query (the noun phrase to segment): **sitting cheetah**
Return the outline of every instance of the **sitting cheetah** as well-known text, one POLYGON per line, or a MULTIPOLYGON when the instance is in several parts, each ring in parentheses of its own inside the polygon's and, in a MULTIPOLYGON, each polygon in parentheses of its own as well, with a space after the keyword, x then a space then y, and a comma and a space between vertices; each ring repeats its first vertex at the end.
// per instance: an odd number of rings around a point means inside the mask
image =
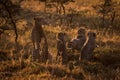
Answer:
POLYGON ((62 63, 65 63, 67 55, 66 57, 66 44, 65 37, 65 33, 61 32, 59 32, 57 36, 57 59, 59 55, 60 56, 62 57, 62 63))
POLYGON ((68 43, 68 48, 71 48, 73 52, 75 50, 76 50, 80 51, 86 40, 86 34, 85 36, 86 32, 85 28, 80 28, 77 33, 77 37, 73 39, 69 42, 68 43))
POLYGON ((96 37, 96 33, 91 31, 89 31, 87 35, 87 39, 81 50, 80 60, 86 59, 89 60, 92 58, 93 52, 96 46, 96 40, 95 42, 96 37))

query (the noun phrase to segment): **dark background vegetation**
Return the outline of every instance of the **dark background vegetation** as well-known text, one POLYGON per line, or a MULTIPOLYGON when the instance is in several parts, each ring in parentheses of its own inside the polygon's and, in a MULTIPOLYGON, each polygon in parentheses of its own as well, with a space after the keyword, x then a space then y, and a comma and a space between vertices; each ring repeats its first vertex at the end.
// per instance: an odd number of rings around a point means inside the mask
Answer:
POLYGON ((46 79, 57 80, 55 79, 62 80, 97 80, 95 79, 102 80, 119 80, 120 78, 120 23, 120 0, 0 0, 0 79, 3 80, 12 80, 16 79, 21 80, 38 80, 43 79, 48 80, 46 79), (72 52, 68 49, 68 53, 69 59, 68 63, 65 65, 58 63, 54 59, 56 55, 56 35, 59 31, 63 31, 67 34, 66 39, 68 41, 72 38, 74 38, 76 34, 78 28, 83 26, 89 29, 95 31, 97 34, 97 40, 96 38, 97 47, 94 51, 94 57, 93 61, 89 62, 82 62, 80 66, 78 60, 79 51, 72 52), (31 30, 34 26, 34 22, 33 18, 35 17, 42 17, 46 19, 48 21, 49 25, 44 25, 43 27, 46 35, 48 39, 49 48, 49 52, 52 54, 53 58, 53 64, 45 63, 37 63, 31 62, 31 58, 33 48, 30 36, 31 36, 31 30))

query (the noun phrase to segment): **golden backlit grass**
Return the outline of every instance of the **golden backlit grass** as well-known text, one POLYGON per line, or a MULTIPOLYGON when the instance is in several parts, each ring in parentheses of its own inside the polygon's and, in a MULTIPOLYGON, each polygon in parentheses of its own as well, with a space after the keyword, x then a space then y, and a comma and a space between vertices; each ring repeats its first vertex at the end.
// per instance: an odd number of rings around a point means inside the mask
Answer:
MULTIPOLYGON (((71 51, 67 49, 69 60, 66 65, 62 65, 61 62, 57 62, 55 59, 57 53, 56 44, 56 36, 58 32, 62 31, 66 33, 66 39, 67 43, 70 39, 74 38, 77 33, 78 27, 71 29, 73 28, 64 28, 64 26, 57 26, 55 27, 46 25, 43 27, 48 40, 49 48, 49 52, 52 54, 53 58, 53 63, 51 64, 47 63, 49 62, 43 63, 32 62, 32 56, 33 46, 31 40, 31 30, 33 26, 31 25, 27 25, 27 22, 24 20, 22 20, 18 22, 17 23, 19 37, 18 42, 19 49, 18 47, 18 52, 16 52, 14 38, 15 40, 15 35, 13 31, 6 31, 4 35, 3 33, 1 40, 0 41, 0 50, 1 48, 0 55, 0 79, 3 80, 120 80, 120 34, 116 32, 110 33, 109 31, 105 31, 102 29, 100 30, 96 27, 100 27, 96 25, 94 29, 91 28, 91 26, 86 26, 87 28, 96 32, 97 34, 97 38, 96 40, 97 46, 94 51, 94 57, 92 61, 84 61, 79 64, 78 57, 79 57, 79 53, 78 51, 72 52, 71 51), (72 67, 72 69, 69 68, 72 67)), ((72 4, 66 5, 67 9, 71 7, 81 11, 87 10, 91 11, 96 16, 91 6, 95 4, 100 0, 91 1, 87 0, 77 0, 77 1, 74 5, 72 4)), ((33 0, 29 1, 25 2, 27 3, 22 3, 23 8, 31 10, 35 12, 38 11, 43 11, 44 8, 43 3, 38 3, 38 1, 34 1, 33 0)), ((86 14, 85 16, 89 17, 93 14, 90 15, 86 14)), ((97 20, 95 20, 95 23, 97 23, 97 20)), ((33 25, 35 23, 31 21, 33 25)))
MULTIPOLYGON (((102 33, 99 33, 99 35, 97 35, 97 38, 100 38, 96 40, 98 44, 98 46, 95 50, 94 52, 95 56, 95 60, 91 62, 84 62, 79 65, 77 61, 77 57, 79 53, 79 52, 72 53, 70 52, 69 51, 68 55, 74 55, 68 60, 71 60, 71 62, 69 62, 65 65, 59 64, 61 63, 56 63, 56 61, 55 60, 53 64, 43 63, 39 63, 31 62, 31 57, 32 51, 30 51, 32 48, 32 44, 30 38, 30 32, 28 31, 29 32, 25 32, 25 34, 20 36, 19 43, 19 48, 21 45, 21 47, 18 53, 14 53, 14 50, 11 49, 11 56, 8 56, 9 60, 8 59, 4 61, 0 62, 1 63, 0 70, 0 75, 1 79, 9 79, 14 80, 12 79, 23 80, 37 80, 42 79, 49 80, 68 80, 66 79, 74 80, 78 79, 85 80, 94 80, 98 79, 99 80, 110 79, 114 79, 118 80, 120 79, 119 74, 120 76, 120 71, 118 67, 120 66, 119 60, 120 61, 119 56, 120 58, 119 51, 120 53, 119 46, 116 46, 120 44, 119 42, 120 38, 117 34, 110 35, 108 34, 104 35, 106 36, 101 36, 102 33), (29 58, 25 59, 24 58, 24 54, 27 53, 28 53, 29 58), (73 70, 71 72, 69 68, 70 64, 71 65, 73 66, 73 70), (72 61, 72 65, 71 63, 72 61), (107 43, 108 42, 110 43, 107 43)), ((50 53, 55 57, 57 51, 56 50, 56 34, 62 30, 58 27, 46 26, 44 28, 46 36, 48 37, 49 49, 50 53)), ((66 35, 69 39, 74 38, 74 37, 76 34, 78 28, 74 28, 76 29, 71 29, 64 31, 67 35, 66 35)), ((6 57, 7 59, 7 55, 2 57, 6 57)), ((8 38, 11 39, 15 39, 13 38, 8 38)), ((9 54, 9 51, 8 52, 9 54)))

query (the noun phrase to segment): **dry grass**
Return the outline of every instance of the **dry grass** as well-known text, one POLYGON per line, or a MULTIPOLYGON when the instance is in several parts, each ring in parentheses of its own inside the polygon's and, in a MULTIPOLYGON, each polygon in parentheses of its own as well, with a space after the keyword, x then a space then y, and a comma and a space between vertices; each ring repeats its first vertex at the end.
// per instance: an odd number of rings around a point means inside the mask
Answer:
MULTIPOLYGON (((79 65, 78 58, 79 52, 75 51, 73 54, 72 52, 68 50, 68 54, 69 58, 68 64, 64 65, 54 62, 53 64, 43 63, 39 63, 31 62, 31 58, 30 56, 32 52, 29 50, 32 49, 32 46, 30 38, 30 37, 27 36, 31 34, 27 32, 26 33, 25 35, 21 35, 19 41, 19 46, 21 46, 21 47, 18 53, 16 54, 12 48, 10 52, 5 52, 4 51, 4 55, 2 54, 3 52, 0 53, 3 55, 0 55, 1 59, 2 59, 0 69, 0 77, 2 80, 7 79, 16 80, 40 80, 38 79, 47 80, 69 80, 69 79, 72 80, 94 80, 99 79, 97 80, 113 79, 118 80, 120 79, 119 74, 120 76, 120 69, 119 71, 120 63, 120 56, 119 52, 120 52, 118 44, 120 42, 115 40, 114 37, 117 38, 117 36, 119 41, 119 39, 118 35, 110 36, 112 35, 107 34, 108 38, 107 37, 105 41, 105 37, 106 36, 102 37, 99 35, 98 34, 97 38, 101 38, 102 45, 99 44, 101 44, 98 39, 97 42, 99 46, 99 47, 96 48, 94 52, 95 56, 93 61, 91 62, 84 62, 79 65), (28 58, 26 59, 24 59, 25 53, 27 53, 28 58), (72 65, 73 67, 72 71, 68 68, 72 65), (107 43, 107 41, 111 41, 113 43, 107 43), (24 38, 27 38, 25 42, 24 38), (9 54, 10 53, 11 56, 8 56, 9 54), (114 43, 118 42, 117 43, 117 44, 114 43)), ((48 38, 49 46, 49 50, 51 54, 55 57, 56 53, 56 40, 55 40, 57 32, 61 31, 60 30, 58 27, 46 26, 44 29, 48 38), (52 31, 51 29, 52 27, 52 31)), ((71 29, 73 30, 64 31, 66 32, 69 39, 74 37, 75 34, 77 29, 71 29)))
MULTIPOLYGON (((72 38, 74 38, 79 27, 76 27, 72 29, 70 28, 66 28, 59 26, 53 27, 52 25, 48 26, 49 25, 44 26, 45 33, 48 39, 49 49, 49 51, 52 55, 54 59, 52 64, 47 63, 49 62, 43 63, 32 62, 31 56, 33 47, 31 41, 30 37, 31 33, 31 30, 33 26, 27 25, 25 24, 27 24, 26 20, 22 20, 19 22, 17 22, 19 36, 18 43, 19 49, 17 53, 15 49, 14 36, 15 36, 13 32, 11 31, 6 31, 4 35, 3 33, 0 43, 0 80, 97 80, 120 80, 120 45, 120 34, 116 32, 113 32, 112 35, 109 31, 105 31, 102 29, 98 29, 99 26, 95 25, 92 28, 91 25, 93 23, 88 22, 88 20, 92 22, 91 15, 95 15, 93 17, 97 16, 93 10, 92 9, 91 5, 97 4, 99 0, 92 1, 92 2, 88 0, 82 1, 84 0, 77 0, 77 1, 74 5, 72 4, 67 5, 66 4, 67 8, 72 5, 73 7, 74 8, 80 11, 88 10, 94 13, 95 14, 86 14, 86 13, 81 17, 77 17, 80 18, 81 23, 86 23, 88 29, 93 30, 97 33, 97 38, 96 40, 97 46, 94 52, 94 57, 92 61, 88 62, 81 62, 81 64, 79 64, 78 57, 79 57, 79 53, 78 51, 72 52, 69 50, 67 50, 68 54, 68 60, 67 64, 63 65, 59 62, 55 61, 55 57, 57 52, 56 47, 56 34, 60 31, 64 31, 66 34, 66 41, 68 41, 72 38), (80 8, 78 7, 83 6, 80 8)), ((22 3, 22 7, 34 11, 41 11, 43 10, 43 6, 37 7, 38 4, 36 0, 35 2, 32 0, 32 4, 31 2, 22 3)), ((98 20, 94 18, 94 23, 98 24, 98 20)), ((31 21, 33 25, 35 23, 31 21)), ((41 3, 40 3, 40 4, 44 5, 41 3)), ((78 21, 79 23, 79 18, 78 21)))

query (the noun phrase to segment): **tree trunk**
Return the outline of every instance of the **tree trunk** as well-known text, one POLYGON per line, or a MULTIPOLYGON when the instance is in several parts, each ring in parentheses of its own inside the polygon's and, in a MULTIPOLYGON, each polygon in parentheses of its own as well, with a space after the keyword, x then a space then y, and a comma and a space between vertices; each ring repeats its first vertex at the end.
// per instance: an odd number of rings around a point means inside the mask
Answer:
POLYGON ((16 25, 13 19, 12 14, 8 8, 6 4, 1 2, 1 3, 5 8, 5 9, 7 12, 12 24, 13 24, 14 29, 16 37, 15 37, 16 49, 18 52, 18 41, 17 43, 18 35, 16 25))

